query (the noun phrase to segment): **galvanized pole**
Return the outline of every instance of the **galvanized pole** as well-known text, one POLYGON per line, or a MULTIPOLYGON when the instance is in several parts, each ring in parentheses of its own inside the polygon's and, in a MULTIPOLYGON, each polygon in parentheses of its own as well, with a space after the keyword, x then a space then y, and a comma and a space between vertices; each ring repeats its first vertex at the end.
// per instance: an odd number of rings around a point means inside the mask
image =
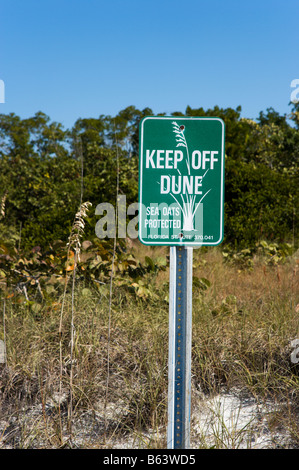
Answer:
POLYGON ((169 299, 169 347, 168 370, 168 416, 167 449, 184 449, 189 448, 190 442, 191 393, 191 351, 192 329, 192 270, 193 248, 181 246, 170 247, 170 276, 169 299))

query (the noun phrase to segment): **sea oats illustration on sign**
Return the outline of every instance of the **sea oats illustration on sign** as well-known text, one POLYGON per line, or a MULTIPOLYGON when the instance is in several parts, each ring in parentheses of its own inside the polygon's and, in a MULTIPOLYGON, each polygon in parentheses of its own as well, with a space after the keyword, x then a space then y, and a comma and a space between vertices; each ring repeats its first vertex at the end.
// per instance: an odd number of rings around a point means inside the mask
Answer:
MULTIPOLYGON (((172 190, 170 194, 180 207, 183 215, 183 231, 195 231, 194 224, 195 215, 199 206, 207 195, 211 190, 211 188, 202 195, 202 190, 197 193, 202 196, 199 201, 196 200, 196 196, 191 189, 193 177, 191 175, 189 150, 186 138, 184 133, 186 129, 184 125, 179 126, 178 122, 172 121, 173 131, 175 133, 176 143, 176 147, 184 147, 186 150, 185 159, 188 175, 182 175, 181 171, 177 168, 179 176, 176 182, 173 178, 172 190), (182 192, 182 185, 190 186, 190 191, 182 192), (180 195, 182 201, 180 201, 175 195, 180 195)), ((200 180, 200 186, 202 186, 202 182, 208 171, 208 168, 200 180)))

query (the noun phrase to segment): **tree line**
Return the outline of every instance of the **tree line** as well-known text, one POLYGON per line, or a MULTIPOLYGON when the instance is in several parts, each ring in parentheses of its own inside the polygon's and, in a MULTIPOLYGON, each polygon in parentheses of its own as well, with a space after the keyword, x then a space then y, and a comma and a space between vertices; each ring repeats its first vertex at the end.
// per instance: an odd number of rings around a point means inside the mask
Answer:
MULTIPOLYGON (((0 246, 13 246, 31 249, 37 245, 44 249, 56 240, 67 240, 81 199, 92 202, 92 207, 86 220, 86 238, 95 237, 95 226, 98 218, 95 214, 95 207, 102 202, 115 203, 117 185, 120 194, 126 194, 127 205, 138 201, 138 168, 139 122, 145 116, 154 114, 150 107, 140 110, 130 105, 115 116, 100 115, 96 118, 79 118, 71 129, 64 129, 60 123, 54 122, 45 113, 37 112, 32 118, 22 119, 14 113, 0 115, 0 246)), ((173 112, 172 116, 216 116, 222 118, 226 125, 225 148, 225 244, 240 248, 252 247, 261 239, 282 243, 287 242, 298 243, 299 173, 299 104, 292 104, 289 115, 281 115, 272 108, 260 112, 256 120, 241 118, 241 107, 224 109, 217 106, 209 109, 187 107, 185 113, 173 112)))

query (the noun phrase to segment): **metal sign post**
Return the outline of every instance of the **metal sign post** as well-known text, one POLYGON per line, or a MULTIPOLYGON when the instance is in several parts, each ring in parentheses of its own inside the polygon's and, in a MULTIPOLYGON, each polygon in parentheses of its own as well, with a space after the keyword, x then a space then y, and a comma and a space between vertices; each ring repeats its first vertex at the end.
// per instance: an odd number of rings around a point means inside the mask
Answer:
POLYGON ((170 248, 170 285, 169 308, 169 348, 168 371, 168 417, 167 448, 172 449, 185 449, 189 447, 190 441, 191 392, 191 352, 192 330, 192 267, 193 247, 176 246, 170 248))

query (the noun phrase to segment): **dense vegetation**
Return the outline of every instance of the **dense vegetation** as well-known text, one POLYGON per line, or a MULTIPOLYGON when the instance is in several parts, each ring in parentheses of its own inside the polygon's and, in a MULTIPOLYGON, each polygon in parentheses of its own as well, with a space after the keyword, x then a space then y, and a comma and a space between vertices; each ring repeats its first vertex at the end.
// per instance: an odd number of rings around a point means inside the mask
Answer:
MULTIPOLYGON (((99 447, 106 445, 110 438, 139 429, 165 427, 167 403, 168 255, 166 247, 144 247, 137 241, 126 239, 100 239, 95 236, 96 208, 101 202, 116 203, 117 194, 125 195, 127 206, 138 200, 138 154, 139 122, 142 117, 153 114, 149 107, 141 111, 130 105, 114 117, 101 115, 97 118, 78 119, 72 129, 65 129, 40 111, 26 120, 13 114, 0 116, 0 309, 1 314, 0 339, 5 345, 5 365, 0 363, 0 444, 10 447, 58 447, 73 444, 74 437, 79 435, 76 445, 83 446, 81 421, 90 429, 88 445, 99 447)), ((237 386, 263 398, 290 399, 284 410, 271 421, 274 427, 287 426, 297 446, 299 440, 298 365, 290 362, 290 341, 298 336, 298 218, 299 196, 299 104, 292 106, 289 116, 281 115, 271 108, 261 113, 256 121, 241 118, 241 108, 185 109, 186 116, 219 116, 226 124, 225 203, 225 239, 220 248, 194 250, 194 321, 192 357, 194 390, 210 393, 224 386, 237 386)), ((166 445, 163 441, 149 443, 150 447, 166 445)))
MULTIPOLYGON (((138 200, 138 125, 141 118, 153 112, 148 108, 141 111, 132 106, 120 111, 116 117, 106 116, 87 119, 78 119, 72 129, 66 131, 59 123, 51 122, 49 117, 40 112, 30 119, 23 119, 13 114, 0 116, 0 197, 5 215, 0 222, 0 241, 13 243, 21 238, 20 245, 24 248, 32 248, 37 245, 45 248, 56 239, 67 240, 80 200, 82 163, 83 160, 83 199, 93 204, 86 229, 87 236, 94 236, 94 229, 97 219, 94 214, 97 204, 104 202, 115 203, 117 168, 119 168, 119 186, 121 194, 126 194, 127 205, 138 200)), ((290 242, 297 237, 299 178, 299 128, 298 105, 294 105, 289 116, 282 116, 272 109, 262 112, 256 122, 241 118, 241 109, 220 109, 216 107, 206 110, 187 107, 185 116, 217 116, 223 118, 226 127, 225 242, 242 248, 251 246, 261 239, 283 242, 290 242)))

